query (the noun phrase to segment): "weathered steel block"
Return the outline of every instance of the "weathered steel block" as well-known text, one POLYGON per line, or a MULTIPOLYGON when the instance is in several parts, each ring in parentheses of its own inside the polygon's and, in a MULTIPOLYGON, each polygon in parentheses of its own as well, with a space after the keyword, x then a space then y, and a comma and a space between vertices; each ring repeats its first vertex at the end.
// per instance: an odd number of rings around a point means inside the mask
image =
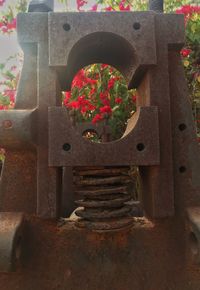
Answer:
POLYGON ((156 54, 155 31, 155 13, 151 12, 123 13, 113 12, 112 14, 108 13, 79 13, 77 18, 77 13, 49 13, 49 66, 66 67, 65 87, 70 90, 70 84, 75 74, 80 68, 92 63, 108 63, 114 66, 123 73, 131 87, 132 79, 138 75, 143 74, 148 65, 155 65, 157 62, 156 54))
MULTIPOLYGON (((198 210, 191 213, 189 223, 186 214, 188 208, 200 206, 200 153, 195 134, 180 55, 180 50, 184 42, 184 18, 180 15, 157 14, 153 12, 139 13, 135 12, 119 13, 40 13, 22 13, 18 17, 18 38, 24 52, 25 58, 15 109, 9 112, 0 111, 0 137, 7 152, 0 184, 0 211, 24 211, 27 215, 25 242, 29 250, 24 253, 23 261, 15 275, 0 274, 0 289, 5 290, 63 290, 67 289, 78 290, 82 288, 90 290, 114 289, 119 290, 147 290, 151 289, 196 290, 200 288, 199 266, 185 256, 189 246, 186 240, 191 231, 193 235, 193 252, 199 260, 198 210), (67 221, 59 229, 56 219, 63 215, 68 204, 73 202, 73 194, 69 198, 63 191, 67 186, 62 179, 68 168, 72 178, 71 167, 75 165, 111 165, 138 164, 141 180, 141 196, 146 217, 132 219, 130 228, 119 232, 99 233, 75 228, 73 222, 67 221), (97 62, 103 62, 118 68, 124 75, 130 88, 136 85, 138 92, 137 111, 130 121, 123 137, 117 141, 105 144, 95 144, 83 139, 80 133, 69 121, 69 115, 66 108, 62 108, 61 91, 69 89, 75 73, 84 66, 97 62)), ((19 254, 18 247, 13 242, 21 224, 21 218, 1 213, 0 218, 0 259, 1 270, 9 271, 12 257, 17 258, 19 254)), ((93 194, 87 202, 88 191, 84 201, 85 211, 79 211, 79 215, 93 221, 93 228, 100 225, 95 223, 97 218, 108 217, 110 211, 97 213, 96 209, 99 205, 93 194)), ((100 198, 100 207, 119 206, 124 210, 123 204, 124 198, 115 200, 100 198)), ((115 220, 111 220, 116 212, 114 210, 109 218, 111 229, 116 228, 115 220)), ((100 194, 95 187, 90 193, 100 194)), ((118 219, 117 230, 121 225, 122 220, 118 219)), ((107 228, 108 224, 103 220, 101 225, 107 228)), ((120 208, 116 213, 121 215, 120 208)), ((117 192, 123 194, 123 189, 117 192)), ((126 219, 126 225, 130 225, 126 219)))
POLYGON ((64 108, 55 107, 53 108, 49 108, 49 166, 98 166, 102 165, 106 166, 119 165, 155 165, 159 164, 160 157, 159 154, 158 129, 158 115, 156 107, 141 107, 128 123, 128 126, 122 138, 116 141, 105 143, 95 143, 82 138, 79 131, 72 124, 69 118, 67 110, 64 108), (55 129, 59 126, 59 131, 55 129))

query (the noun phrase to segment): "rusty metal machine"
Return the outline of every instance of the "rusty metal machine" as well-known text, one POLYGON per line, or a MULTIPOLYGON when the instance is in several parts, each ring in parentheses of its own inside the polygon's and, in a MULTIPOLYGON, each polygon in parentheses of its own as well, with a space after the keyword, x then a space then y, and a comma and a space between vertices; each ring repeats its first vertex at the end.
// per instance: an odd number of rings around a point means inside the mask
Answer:
POLYGON ((6 148, 6 158, 3 168, 0 186, 0 290, 7 290, 87 290, 200 290, 200 152, 196 137, 183 69, 180 57, 180 51, 184 43, 184 20, 182 15, 166 14, 159 13, 162 7, 150 1, 154 11, 139 12, 87 13, 53 13, 53 1, 31 1, 29 12, 17 15, 18 39, 24 53, 24 61, 14 110, 0 112, 0 142, 2 147, 6 148), (129 88, 137 87, 138 92, 137 111, 129 121, 125 134, 121 139, 108 143, 93 143, 83 138, 70 122, 68 112, 61 104, 61 91, 69 90, 72 79, 79 69, 93 63, 107 63, 117 68, 126 78, 129 88), (91 193, 89 189, 84 192, 83 207, 78 213, 81 218, 76 226, 73 221, 67 221, 58 227, 58 219, 63 216, 64 209, 63 200, 68 201, 62 188, 66 184, 64 178, 68 167, 113 166, 137 165, 140 172, 140 192, 145 217, 140 218, 130 217, 125 201, 129 198, 123 188, 119 186, 117 192, 106 185, 106 193, 102 187, 91 193))

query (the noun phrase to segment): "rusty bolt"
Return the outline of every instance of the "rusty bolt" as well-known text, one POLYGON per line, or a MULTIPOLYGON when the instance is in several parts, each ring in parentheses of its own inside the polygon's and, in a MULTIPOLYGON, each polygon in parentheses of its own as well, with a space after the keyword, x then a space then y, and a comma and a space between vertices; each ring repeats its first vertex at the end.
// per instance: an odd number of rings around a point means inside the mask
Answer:
POLYGON ((34 0, 30 1, 28 8, 28 12, 46 12, 53 11, 54 9, 54 0, 34 0))

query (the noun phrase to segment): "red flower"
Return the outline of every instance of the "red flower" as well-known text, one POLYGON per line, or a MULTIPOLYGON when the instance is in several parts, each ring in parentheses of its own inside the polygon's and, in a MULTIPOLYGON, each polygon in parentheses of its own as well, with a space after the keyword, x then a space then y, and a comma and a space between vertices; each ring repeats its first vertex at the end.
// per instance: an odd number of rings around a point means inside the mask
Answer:
POLYGON ((185 57, 190 56, 188 55, 192 52, 191 51, 190 49, 182 49, 181 52, 180 52, 183 57, 185 57))
POLYGON ((92 124, 93 122, 94 124, 102 120, 103 120, 103 116, 100 114, 96 114, 92 120, 92 124))
POLYGON ((107 8, 106 6, 105 11, 113 11, 114 9, 110 6, 108 7, 107 8))
POLYGON ((71 91, 67 91, 66 93, 65 91, 65 97, 69 102, 69 100, 71 97, 71 91))
POLYGON ((11 22, 7 24, 7 28, 10 30, 16 29, 16 18, 13 18, 11 22))
POLYGON ((4 94, 9 97, 10 101, 10 102, 14 103, 15 101, 16 90, 15 90, 8 89, 4 91, 4 94))
POLYGON ((97 82, 97 80, 89 78, 86 78, 85 80, 86 84, 95 85, 97 82))
POLYGON ((108 92, 107 91, 105 92, 101 92, 100 95, 100 99, 103 100, 107 98, 108 96, 108 92))
POLYGON ((114 87, 115 81, 119 80, 121 78, 119 77, 115 77, 111 78, 108 82, 108 90, 112 89, 114 87))
POLYGON ((119 7, 120 11, 130 11, 131 8, 130 5, 127 5, 125 8, 125 4, 126 0, 121 0, 120 4, 119 2, 119 7))
POLYGON ((8 106, 0 105, 0 110, 4 110, 8 109, 8 106))
POLYGON ((118 104, 122 103, 122 98, 118 97, 115 99, 115 103, 118 104))
POLYGON ((0 0, 0 6, 4 6, 3 5, 5 2, 5 0, 0 0))
POLYGON ((135 95, 132 96, 132 101, 135 102, 136 102, 137 96, 135 95))
POLYGON ((82 68, 76 75, 72 82, 72 88, 75 87, 82 88, 84 86, 85 82, 85 76, 84 71, 82 68))
POLYGON ((100 93, 100 97, 101 101, 104 106, 110 106, 110 102, 108 98, 108 92, 106 91, 107 92, 102 92, 100 93))
POLYGON ((70 100, 71 96, 71 92, 69 91, 67 92, 65 92, 65 97, 63 101, 63 103, 66 107, 67 106, 70 100))
POLYGON ((0 28, 3 33, 8 33, 14 30, 15 28, 16 30, 16 18, 13 18, 10 22, 6 17, 2 17, 2 20, 4 21, 0 22, 0 28))
POLYGON ((98 7, 98 4, 96 4, 92 6, 90 11, 97 11, 98 7))
POLYGON ((181 14, 185 14, 186 16, 190 16, 195 13, 200 13, 200 6, 187 5, 183 5, 181 8, 176 10, 176 13, 181 14))
POLYGON ((108 82, 108 90, 109 90, 113 88, 115 83, 115 78, 111 78, 108 82))
POLYGON ((69 108, 74 109, 79 109, 80 107, 80 105, 78 101, 73 101, 67 104, 68 109, 69 108))
POLYGON ((100 108, 100 112, 103 113, 108 113, 108 114, 112 113, 112 110, 110 106, 109 105, 105 105, 105 106, 100 108))
POLYGON ((110 65, 106 64, 101 64, 101 69, 104 69, 108 67, 110 65))
POLYGON ((104 99, 103 101, 102 99, 102 104, 105 106, 110 106, 110 102, 109 99, 104 99))
POLYGON ((83 0, 76 0, 77 5, 77 9, 80 11, 81 11, 81 7, 83 7, 86 3, 87 5, 87 1, 83 0))
POLYGON ((192 15, 192 14, 196 13, 199 14, 200 12, 200 6, 187 5, 183 5, 181 8, 176 10, 176 13, 179 14, 184 14, 185 16, 185 22, 186 24, 188 20, 192 15))

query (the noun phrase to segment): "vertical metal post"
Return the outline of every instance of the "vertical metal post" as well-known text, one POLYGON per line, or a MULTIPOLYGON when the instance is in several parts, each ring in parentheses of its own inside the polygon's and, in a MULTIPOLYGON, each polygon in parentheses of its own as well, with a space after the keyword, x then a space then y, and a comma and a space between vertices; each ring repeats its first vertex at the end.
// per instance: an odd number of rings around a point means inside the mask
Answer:
POLYGON ((163 13, 164 9, 164 0, 149 0, 149 10, 151 10, 159 13, 163 13))

